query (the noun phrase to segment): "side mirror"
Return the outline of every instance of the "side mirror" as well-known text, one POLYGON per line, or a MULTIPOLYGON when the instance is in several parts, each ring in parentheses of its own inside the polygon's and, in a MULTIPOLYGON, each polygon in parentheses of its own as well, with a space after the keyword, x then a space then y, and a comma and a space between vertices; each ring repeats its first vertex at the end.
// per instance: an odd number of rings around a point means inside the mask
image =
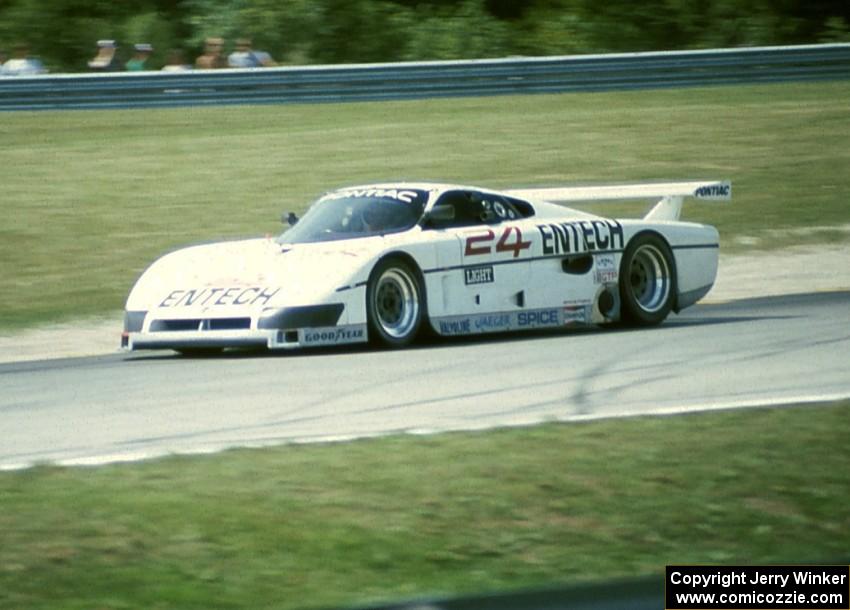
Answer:
POLYGON ((428 212, 427 219, 430 221, 449 221, 454 220, 456 216, 455 207, 451 205, 436 205, 428 212))
POLYGON ((294 226, 300 220, 294 212, 289 212, 281 216, 281 222, 290 226, 294 226))

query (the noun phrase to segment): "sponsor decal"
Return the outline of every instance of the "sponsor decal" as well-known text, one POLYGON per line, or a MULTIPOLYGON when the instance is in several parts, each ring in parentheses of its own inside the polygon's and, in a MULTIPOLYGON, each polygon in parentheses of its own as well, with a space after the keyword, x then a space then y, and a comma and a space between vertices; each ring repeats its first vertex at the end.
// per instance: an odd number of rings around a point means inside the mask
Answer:
POLYGON ((486 230, 486 232, 468 236, 465 242, 464 256, 486 255, 494 253, 513 252, 513 258, 518 258, 523 251, 531 248, 531 242, 524 240, 521 229, 515 226, 509 226, 504 228, 497 242, 496 235, 493 230, 486 230))
POLYGON ((459 335, 468 334, 472 333, 471 328, 472 323, 470 318, 461 318, 463 319, 439 320, 440 334, 445 335, 459 335))
POLYGON ((731 186, 730 184, 717 184, 713 185, 700 186, 695 192, 696 197, 701 198, 727 198, 730 196, 731 186))
POLYGON ((595 267, 594 280, 596 284, 615 283, 618 279, 618 271, 614 255, 606 254, 594 256, 595 267))
POLYGON ((438 320, 438 330, 441 335, 466 335, 493 332, 501 332, 521 329, 550 328, 573 324, 586 323, 589 319, 590 305, 586 303, 567 304, 560 308, 552 308, 524 311, 451 317, 443 318, 438 320))
POLYGON ((419 195, 418 191, 410 190, 388 189, 354 189, 337 191, 324 196, 319 201, 333 200, 345 198, 385 198, 392 199, 406 203, 413 203, 419 195))
POLYGON ((266 304, 280 291, 280 287, 255 287, 213 287, 172 290, 159 304, 159 308, 168 308, 202 306, 253 306, 259 304, 266 304))
POLYGON ((517 313, 517 325, 522 328, 531 327, 531 328, 557 326, 561 324, 558 309, 549 309, 547 310, 542 310, 523 312, 517 313))
POLYGON ((464 269, 464 280, 466 285, 470 285, 488 283, 494 283, 494 268, 491 266, 482 266, 480 267, 472 267, 464 269))
POLYGON ((494 314, 492 315, 486 315, 478 316, 472 319, 473 326, 476 332, 497 332, 510 329, 511 325, 511 316, 508 314, 494 314))
POLYGON ((574 325, 582 325, 591 323, 592 309, 592 305, 591 301, 585 300, 575 300, 571 301, 565 301, 562 310, 563 324, 567 326, 574 325))
POLYGON ((364 327, 327 327, 323 328, 311 328, 299 330, 299 342, 304 346, 333 345, 365 341, 366 336, 364 327))
POLYGON ((589 316, 588 315, 589 311, 587 306, 575 305, 571 305, 563 307, 563 320, 564 325, 583 324, 588 323, 589 316))
POLYGON ((557 255, 602 250, 621 250, 624 246, 624 234, 622 226, 619 222, 611 220, 590 220, 559 223, 540 224, 536 226, 541 235, 543 255, 557 255))

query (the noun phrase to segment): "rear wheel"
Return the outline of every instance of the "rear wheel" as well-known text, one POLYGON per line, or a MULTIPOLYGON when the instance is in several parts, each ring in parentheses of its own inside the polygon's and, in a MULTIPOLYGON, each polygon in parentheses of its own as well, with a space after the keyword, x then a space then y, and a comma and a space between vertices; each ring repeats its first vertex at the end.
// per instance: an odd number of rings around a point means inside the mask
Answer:
POLYGON ((420 328, 424 314, 424 291, 418 276, 408 263, 399 259, 386 259, 379 262, 371 274, 367 289, 367 312, 370 336, 382 344, 391 347, 401 347, 410 344, 416 336, 420 328))
POLYGON ((642 233, 632 239, 625 251, 620 265, 619 282, 623 321, 631 324, 643 326, 657 325, 665 319, 673 307, 675 291, 675 265, 670 247, 660 236, 650 233, 642 233))

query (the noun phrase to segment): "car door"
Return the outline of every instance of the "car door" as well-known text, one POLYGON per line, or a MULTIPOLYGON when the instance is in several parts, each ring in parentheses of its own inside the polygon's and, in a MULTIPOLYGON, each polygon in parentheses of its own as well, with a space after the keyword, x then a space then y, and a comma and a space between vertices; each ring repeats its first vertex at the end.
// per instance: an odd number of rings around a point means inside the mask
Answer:
POLYGON ((449 239, 443 242, 438 257, 440 265, 440 298, 429 300, 429 312, 435 329, 442 334, 470 334, 508 330, 517 327, 516 313, 525 311, 531 242, 525 235, 529 228, 500 196, 469 190, 456 190, 445 192, 434 205, 454 207, 453 218, 435 224, 430 229, 449 239))

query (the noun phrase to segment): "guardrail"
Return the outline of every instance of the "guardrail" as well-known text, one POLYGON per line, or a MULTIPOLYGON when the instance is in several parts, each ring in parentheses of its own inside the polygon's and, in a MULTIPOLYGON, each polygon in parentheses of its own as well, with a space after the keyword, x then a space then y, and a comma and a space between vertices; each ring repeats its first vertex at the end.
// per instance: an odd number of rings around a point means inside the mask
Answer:
POLYGON ((291 67, 170 73, 155 72, 65 75, 0 79, 0 110, 91 109, 243 104, 340 102, 408 99, 437 97, 592 91, 839 79, 850 79, 850 44, 796 46, 552 57, 291 67))

